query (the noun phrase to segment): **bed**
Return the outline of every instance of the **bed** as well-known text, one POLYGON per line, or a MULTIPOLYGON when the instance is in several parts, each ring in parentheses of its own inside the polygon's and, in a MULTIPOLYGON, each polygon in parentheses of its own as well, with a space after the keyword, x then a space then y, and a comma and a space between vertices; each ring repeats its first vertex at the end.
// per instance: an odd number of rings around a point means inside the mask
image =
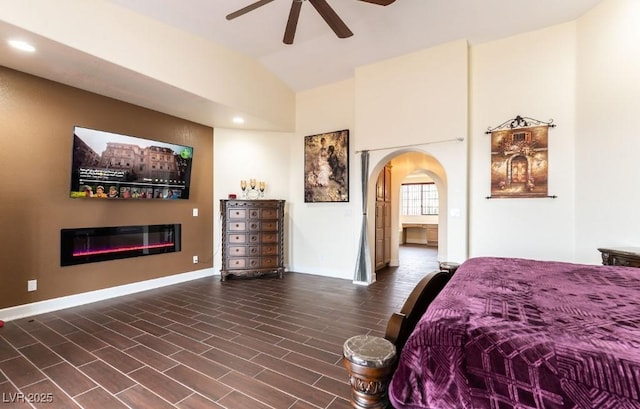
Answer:
POLYGON ((396 344, 399 357, 388 391, 391 404, 398 409, 518 408, 640 408, 640 269, 628 267, 600 266, 520 259, 483 257, 470 259, 462 264, 452 276, 442 272, 430 274, 414 291, 400 313, 389 319, 386 337, 396 344), (419 318, 409 310, 417 305, 419 318))

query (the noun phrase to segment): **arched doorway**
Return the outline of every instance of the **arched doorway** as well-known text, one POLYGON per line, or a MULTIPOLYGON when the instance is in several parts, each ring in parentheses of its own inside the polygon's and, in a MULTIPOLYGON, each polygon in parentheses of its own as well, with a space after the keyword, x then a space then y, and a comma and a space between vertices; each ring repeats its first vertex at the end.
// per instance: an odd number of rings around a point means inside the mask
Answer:
POLYGON ((437 226, 436 238, 438 255, 442 254, 446 255, 447 221, 447 194, 446 177, 444 169, 440 162, 433 156, 423 151, 417 150, 404 150, 391 153, 381 159, 372 169, 370 180, 368 207, 370 214, 376 216, 369 219, 369 227, 370 237, 375 238, 369 242, 373 261, 374 271, 385 266, 399 266, 401 261, 400 256, 400 246, 405 236, 401 219, 401 183, 411 174, 422 174, 436 185, 438 192, 438 206, 440 210, 438 215, 429 219, 427 224, 437 226), (390 194, 387 199, 389 207, 384 214, 390 216, 384 222, 389 224, 390 234, 384 233, 380 226, 380 198, 385 196, 384 192, 380 192, 379 186, 381 179, 390 190, 390 194), (384 266, 380 262, 381 253, 385 255, 384 266), (380 240, 380 234, 385 234, 384 240, 380 240), (390 177, 390 181, 384 182, 386 177, 390 177))

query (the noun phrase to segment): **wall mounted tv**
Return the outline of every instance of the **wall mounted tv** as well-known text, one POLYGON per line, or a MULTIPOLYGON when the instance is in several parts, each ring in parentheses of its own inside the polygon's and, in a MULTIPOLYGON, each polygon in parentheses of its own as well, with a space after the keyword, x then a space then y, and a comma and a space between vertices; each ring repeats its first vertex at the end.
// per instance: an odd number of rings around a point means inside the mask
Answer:
POLYGON ((73 147, 70 197, 75 198, 118 199, 123 200, 166 199, 188 199, 193 153, 192 147, 168 143, 75 126, 73 130, 73 147))

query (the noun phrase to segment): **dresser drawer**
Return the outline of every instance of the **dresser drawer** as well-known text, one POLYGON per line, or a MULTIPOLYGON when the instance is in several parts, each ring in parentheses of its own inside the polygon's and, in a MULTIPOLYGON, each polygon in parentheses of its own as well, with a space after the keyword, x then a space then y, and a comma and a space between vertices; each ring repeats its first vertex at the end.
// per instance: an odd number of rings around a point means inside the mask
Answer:
POLYGON ((259 246, 249 246, 248 249, 248 255, 253 257, 260 256, 261 254, 261 250, 259 246))
POLYGON ((247 254, 247 247, 243 246, 229 246, 228 250, 230 258, 231 257, 239 257, 246 256, 247 254))
POLYGON ((278 217, 278 210, 275 208, 263 208, 261 214, 262 219, 277 219, 278 217))
POLYGON ((278 243, 279 241, 279 234, 277 233, 262 233, 261 236, 261 242, 264 243, 278 243))
POLYGON ((279 224, 277 220, 272 220, 274 221, 263 221, 261 224, 261 230, 264 231, 279 231, 279 224))
POLYGON ((239 258, 229 257, 228 260, 227 265, 227 269, 231 270, 234 269, 245 269, 247 266, 247 259, 245 258, 239 258))
POLYGON ((229 234, 228 237, 228 242, 231 244, 246 244, 247 242, 247 235, 243 234, 229 234))
POLYGON ((261 227, 261 223, 258 221, 251 221, 248 223, 248 227, 249 231, 259 231, 261 227))
POLYGON ((640 258, 636 258, 627 256, 617 255, 610 255, 610 265, 618 266, 635 267, 637 268, 640 267, 640 258))
POLYGON ((276 255, 271 257, 251 258, 241 257, 228 257, 227 268, 229 270, 242 270, 246 269, 267 268, 274 268, 279 266, 279 259, 276 255))
POLYGON ((246 231, 247 224, 245 222, 241 221, 231 221, 228 226, 228 231, 232 232, 237 231, 246 231))
POLYGON ((264 245, 262 246, 261 247, 261 253, 266 256, 271 256, 278 255, 278 248, 280 248, 276 245, 264 245))
POLYGON ((245 219, 247 213, 246 209, 229 209, 228 212, 228 218, 231 219, 245 219))
POLYGON ((263 257, 261 260, 261 267, 264 268, 271 268, 278 267, 279 265, 279 261, 278 257, 263 257))

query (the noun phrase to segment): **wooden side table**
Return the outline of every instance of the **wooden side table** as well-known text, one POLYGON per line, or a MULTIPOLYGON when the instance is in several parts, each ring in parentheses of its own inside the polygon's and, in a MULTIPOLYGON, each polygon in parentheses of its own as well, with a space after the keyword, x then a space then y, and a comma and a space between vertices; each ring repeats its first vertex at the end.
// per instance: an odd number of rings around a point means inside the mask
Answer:
POLYGON ((619 247, 615 248, 597 248, 602 254, 602 265, 625 266, 640 268, 640 247, 619 247))
POLYGON ((396 348, 392 343, 384 338, 367 335, 360 335, 349 338, 343 345, 343 363, 347 371, 352 391, 351 404, 354 409, 383 409, 389 407, 388 394, 388 387, 396 359, 396 348))

